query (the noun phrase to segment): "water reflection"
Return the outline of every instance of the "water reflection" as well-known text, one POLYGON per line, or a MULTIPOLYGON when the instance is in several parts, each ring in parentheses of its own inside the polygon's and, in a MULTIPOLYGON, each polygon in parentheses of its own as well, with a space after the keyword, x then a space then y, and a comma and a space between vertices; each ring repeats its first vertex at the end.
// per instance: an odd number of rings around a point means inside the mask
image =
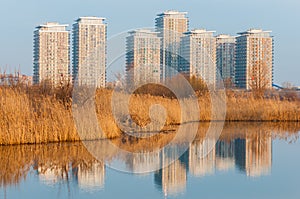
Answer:
MULTIPOLYGON (((300 125, 296 123, 288 123, 282 124, 266 123, 262 124, 252 123, 235 123, 226 125, 218 142, 212 138, 205 139, 205 134, 208 124, 205 124, 200 127, 196 138, 192 143, 181 143, 163 149, 159 152, 154 152, 163 146, 173 137, 172 133, 162 135, 153 139, 153 141, 147 144, 141 139, 130 140, 122 139, 114 140, 115 144, 124 149, 136 151, 144 151, 144 154, 137 153, 133 156, 123 156, 109 149, 100 151, 102 157, 105 157, 105 161, 117 161, 124 164, 127 168, 134 172, 148 168, 161 166, 162 169, 150 174, 154 176, 154 182, 158 190, 165 195, 175 195, 179 193, 185 192, 187 180, 189 175, 201 178, 202 176, 212 175, 217 171, 227 171, 236 169, 245 175, 252 177, 258 177, 271 174, 272 165, 272 141, 274 138, 287 140, 289 142, 293 142, 297 140, 299 135, 300 125), (170 161, 186 144, 189 144, 189 149, 177 160, 169 165, 170 161), (201 158, 208 150, 208 146, 216 141, 216 147, 208 153, 207 157, 201 158)), ((48 186, 54 186, 57 184, 65 184, 69 185, 70 182, 78 186, 79 189, 90 192, 104 189, 105 183, 105 167, 104 163, 93 158, 81 143, 61 143, 59 144, 38 145, 4 146, 0 147, 0 184, 1 188, 19 184, 20 182, 25 181, 27 177, 32 171, 37 177, 40 183, 46 184, 48 186)), ((93 146, 96 142, 95 149, 97 151, 97 145, 105 146, 107 141, 98 141, 88 143, 93 146)))
POLYGON ((186 191, 185 190, 187 179, 187 169, 185 164, 179 160, 177 160, 170 165, 162 169, 161 169, 157 172, 155 172, 154 177, 155 183, 160 191, 161 191, 166 195, 170 194, 174 195, 178 193, 186 191))
POLYGON ((253 177, 270 174, 271 170, 272 162, 272 141, 271 137, 265 137, 260 135, 254 138, 250 138, 246 137, 245 139, 236 139, 234 143, 235 147, 234 153, 235 155, 235 160, 236 164, 239 169, 247 174, 247 176, 253 176, 253 177))
POLYGON ((101 189, 104 187, 105 175, 105 168, 104 164, 95 160, 94 161, 89 163, 88 165, 80 164, 76 167, 72 168, 72 173, 75 180, 78 184, 79 188, 80 188, 87 191, 93 191, 101 189))

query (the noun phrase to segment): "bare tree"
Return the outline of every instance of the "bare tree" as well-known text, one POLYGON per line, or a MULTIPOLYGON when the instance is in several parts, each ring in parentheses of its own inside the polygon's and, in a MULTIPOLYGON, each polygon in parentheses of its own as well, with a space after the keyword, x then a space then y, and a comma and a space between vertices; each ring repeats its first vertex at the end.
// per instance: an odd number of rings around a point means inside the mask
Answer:
POLYGON ((282 85, 283 88, 287 89, 291 89, 295 86, 290 82, 283 82, 282 85))
POLYGON ((269 66, 266 61, 262 60, 257 60, 254 65, 250 68, 248 80, 249 82, 249 86, 252 91, 256 96, 261 97, 264 95, 265 91, 272 88, 272 67, 269 66))

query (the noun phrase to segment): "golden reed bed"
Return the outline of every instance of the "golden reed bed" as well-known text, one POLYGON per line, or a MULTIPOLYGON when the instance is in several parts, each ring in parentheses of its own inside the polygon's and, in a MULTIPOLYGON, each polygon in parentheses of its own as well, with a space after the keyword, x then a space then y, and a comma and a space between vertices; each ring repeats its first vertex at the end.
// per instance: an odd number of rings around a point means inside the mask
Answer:
MULTIPOLYGON (((72 107, 71 88, 67 87, 54 89, 43 86, 34 87, 16 86, 4 86, 0 88, 0 145, 59 142, 70 141, 79 141, 80 139, 76 131, 72 115, 72 107)), ((226 121, 263 121, 300 122, 300 101, 296 98, 284 98, 274 95, 271 97, 258 97, 249 93, 243 93, 227 92, 227 104, 226 121)), ((162 104, 166 109, 168 114, 164 129, 168 130, 176 125, 180 123, 180 108, 177 99, 171 97, 155 96, 147 94, 136 94, 131 96, 130 103, 130 112, 134 121, 143 127, 150 122, 149 113, 149 107, 154 104, 162 104)), ((106 138, 114 138, 122 136, 122 132, 117 126, 111 111, 111 104, 112 90, 106 89, 101 89, 96 91, 96 110, 99 122, 106 138)), ((198 98, 200 109, 200 121, 210 121, 211 115, 211 101, 208 93, 198 93, 198 98)), ((93 139, 100 139, 104 136, 96 135, 92 135, 93 139)))

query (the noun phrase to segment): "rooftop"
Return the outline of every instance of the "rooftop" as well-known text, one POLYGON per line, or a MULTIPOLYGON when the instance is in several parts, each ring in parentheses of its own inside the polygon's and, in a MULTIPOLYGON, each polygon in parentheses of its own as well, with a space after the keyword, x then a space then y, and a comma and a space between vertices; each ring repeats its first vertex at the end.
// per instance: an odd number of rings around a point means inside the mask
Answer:
POLYGON ((185 33, 186 34, 199 34, 210 33, 214 33, 217 31, 208 31, 205 29, 194 29, 190 31, 185 33))
POLYGON ((88 16, 82 16, 84 17, 80 17, 76 20, 74 21, 78 22, 84 20, 99 20, 103 21, 107 19, 103 17, 88 16))
POLYGON ((42 25, 37 26, 37 28, 41 28, 45 27, 45 28, 60 27, 67 27, 70 25, 66 24, 60 24, 57 22, 47 22, 44 24, 40 24, 42 25))
POLYGON ((147 35, 145 34, 150 35, 157 36, 158 32, 155 32, 150 29, 136 29, 138 30, 129 31, 128 33, 132 35, 136 34, 140 34, 138 33, 142 34, 147 35))
POLYGON ((235 38, 236 37, 228 34, 220 34, 216 36, 216 38, 223 39, 235 38))
POLYGON ((266 33, 270 33, 273 31, 265 31, 261 29, 256 29, 252 28, 248 30, 247 31, 238 33, 239 35, 250 34, 255 34, 266 33))
POLYGON ((168 10, 166 11, 165 11, 162 13, 156 15, 158 16, 173 15, 185 15, 189 13, 185 12, 181 12, 174 10, 168 10))
POLYGON ((155 32, 150 29, 137 29, 129 32, 130 33, 140 32, 143 33, 157 33, 159 32, 155 32))

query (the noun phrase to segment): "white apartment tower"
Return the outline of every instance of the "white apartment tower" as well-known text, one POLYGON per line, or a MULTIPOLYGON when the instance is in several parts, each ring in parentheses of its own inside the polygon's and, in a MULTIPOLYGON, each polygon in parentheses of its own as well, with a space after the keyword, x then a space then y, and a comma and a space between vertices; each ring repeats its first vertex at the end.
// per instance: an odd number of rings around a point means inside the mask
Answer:
POLYGON ((157 34, 157 33, 150 30, 145 29, 143 30, 138 30, 129 32, 129 36, 126 39, 126 72, 127 84, 133 84, 135 85, 152 82, 155 83, 160 83, 160 39, 157 34))
POLYGON ((239 35, 236 39, 236 55, 235 78, 235 83, 237 87, 249 90, 254 89, 268 89, 272 88, 273 76, 273 37, 269 35, 271 31, 264 31, 260 29, 251 29, 244 32, 238 33, 239 35))
POLYGON ((69 68, 70 64, 69 55, 69 33, 66 29, 67 25, 62 25, 58 23, 54 22, 48 22, 48 23, 38 26, 34 32, 34 41, 33 74, 33 83, 38 84, 42 82, 46 82, 51 84, 53 86, 58 86, 63 84, 69 82, 69 68))
POLYGON ((174 74, 172 69, 171 70, 167 70, 169 67, 175 70, 178 70, 179 64, 179 58, 178 53, 179 55, 180 42, 182 34, 188 31, 189 24, 189 20, 186 16, 188 12, 181 12, 170 10, 157 15, 156 22, 156 31, 159 32, 159 37, 163 38, 162 39, 161 46, 161 78, 163 79, 168 78, 173 76, 174 74))
POLYGON ((224 82, 229 83, 233 85, 234 81, 234 77, 235 57, 235 38, 236 37, 228 35, 223 34, 216 36, 216 61, 217 69, 221 76, 224 81, 224 82))
POLYGON ((104 22, 106 18, 92 17, 80 17, 73 26, 73 82, 79 85, 91 86, 95 86, 97 88, 101 87, 105 87, 106 83, 106 53, 107 31, 107 26, 104 22))
POLYGON ((180 62, 180 72, 184 74, 188 77, 192 77, 201 78, 208 85, 215 86, 216 80, 216 39, 213 35, 215 31, 208 31, 204 29, 196 29, 191 31, 184 34, 185 35, 182 39, 180 53, 181 57, 180 62))

